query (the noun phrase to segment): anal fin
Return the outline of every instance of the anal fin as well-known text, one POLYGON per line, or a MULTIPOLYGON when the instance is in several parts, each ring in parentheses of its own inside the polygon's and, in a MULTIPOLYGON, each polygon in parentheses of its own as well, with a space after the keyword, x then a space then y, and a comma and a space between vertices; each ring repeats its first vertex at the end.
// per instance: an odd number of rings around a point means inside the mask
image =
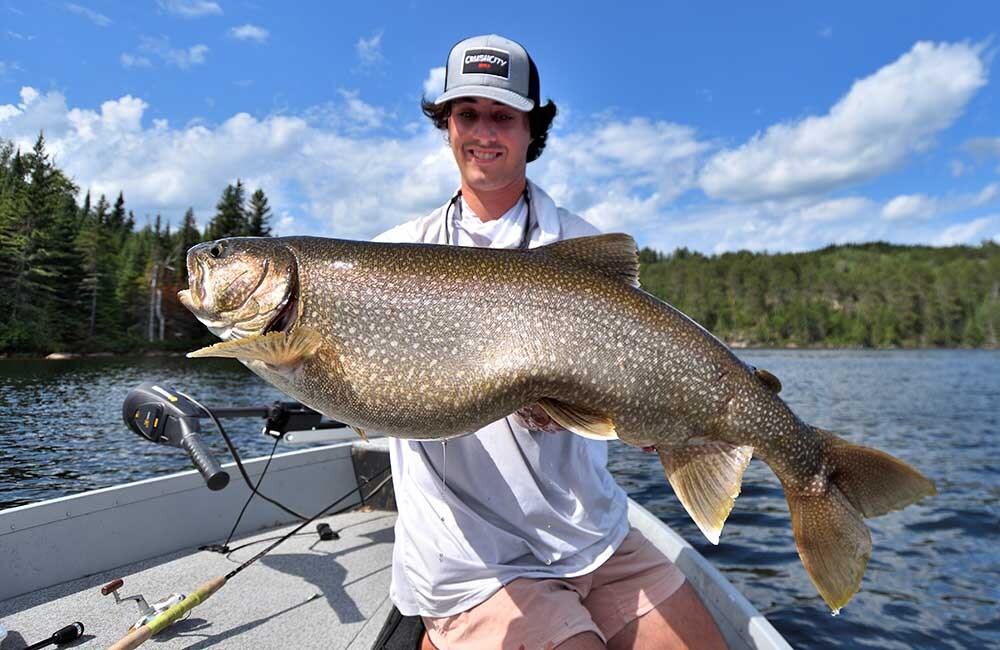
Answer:
POLYGON ((721 442, 711 442, 704 444, 680 447, 658 452, 669 481, 682 504, 708 540, 717 546, 722 528, 740 492, 742 476, 752 457, 753 448, 748 446, 735 446, 721 442))
POLYGON ((316 331, 303 327, 297 327, 291 333, 273 332, 263 335, 252 336, 237 340, 222 342, 188 353, 187 358, 215 357, 234 358, 245 361, 258 360, 270 366, 282 369, 293 368, 304 360, 313 356, 322 344, 322 338, 316 331))
POLYGON ((618 437, 614 423, 607 417, 560 401, 548 398, 543 398, 538 401, 539 406, 557 423, 565 429, 586 438, 608 441, 618 437))

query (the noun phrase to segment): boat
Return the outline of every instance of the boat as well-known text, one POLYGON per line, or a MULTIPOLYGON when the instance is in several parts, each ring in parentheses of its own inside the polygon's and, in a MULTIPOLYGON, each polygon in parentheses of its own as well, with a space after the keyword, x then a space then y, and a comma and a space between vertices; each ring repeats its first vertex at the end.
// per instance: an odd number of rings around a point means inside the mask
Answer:
MULTIPOLYGON (((14 650, 51 636, 54 631, 78 621, 84 626, 82 637, 66 647, 107 648, 123 637, 130 626, 140 622, 139 595, 151 608, 226 573, 293 528, 297 518, 258 498, 251 500, 226 554, 198 548, 227 538, 251 491, 242 480, 234 480, 223 490, 211 491, 198 471, 187 471, 0 511, 0 623, 8 633, 1 650, 14 650)), ((151 640, 159 650, 217 648, 312 648, 370 650, 392 608, 388 594, 395 518, 386 439, 359 440, 350 428, 320 432, 303 431, 287 437, 310 443, 321 437, 328 443, 242 462, 253 483, 268 469, 260 490, 298 512, 316 514, 338 497, 345 499, 339 505, 234 577, 222 589, 151 640)), ((791 648, 760 612, 689 544, 642 506, 629 500, 630 522, 682 569, 714 617, 731 649, 779 650, 791 648)), ((231 462, 221 468, 234 475, 237 469, 231 462)))

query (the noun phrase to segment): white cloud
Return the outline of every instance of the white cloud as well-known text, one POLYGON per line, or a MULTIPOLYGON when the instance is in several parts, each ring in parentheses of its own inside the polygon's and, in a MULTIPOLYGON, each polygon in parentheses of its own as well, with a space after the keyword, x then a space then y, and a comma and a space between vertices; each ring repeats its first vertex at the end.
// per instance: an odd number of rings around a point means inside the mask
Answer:
MULTIPOLYGON (((407 219, 422 215, 444 202, 459 183, 454 160, 439 131, 421 119, 411 131, 384 108, 367 102, 358 91, 341 89, 335 102, 297 115, 252 116, 241 112, 220 123, 194 122, 179 127, 148 115, 155 110, 142 98, 126 95, 92 107, 69 106, 63 94, 24 87, 15 103, 0 106, 0 132, 27 148, 43 128, 51 154, 82 189, 114 197, 120 189, 140 220, 157 213, 176 222, 190 205, 203 223, 210 218, 223 187, 241 177, 248 188, 263 187, 274 210, 276 228, 283 234, 310 234, 365 239, 407 219)), ((956 242, 997 235, 1000 218, 945 227, 940 219, 880 219, 888 205, 857 195, 822 198, 768 199, 740 205, 705 202, 695 192, 698 170, 712 147, 687 126, 639 118, 622 120, 608 115, 582 118, 572 131, 558 124, 541 159, 528 167, 529 175, 563 205, 589 219, 604 230, 631 232, 641 244, 668 251, 682 245, 708 252, 748 249, 777 251, 808 250, 836 243, 882 240, 901 243, 956 242)), ((1000 182, 966 194, 920 197, 945 209, 960 205, 974 209, 1000 197, 1000 182)))
POLYGON ((1000 194, 1000 183, 991 183, 978 193, 973 201, 974 205, 979 206, 994 201, 1000 194))
POLYGON ((112 24, 113 21, 105 15, 77 4, 72 3, 68 3, 64 5, 66 9, 72 13, 83 16, 99 27, 106 27, 112 24))
POLYGON ((432 101, 444 91, 444 87, 446 75, 446 67, 433 67, 429 72, 427 77, 423 83, 423 96, 429 100, 432 101))
POLYGON ((128 68, 151 67, 151 61, 146 57, 129 53, 122 53, 120 56, 120 61, 123 67, 128 68))
POLYGON ((798 219, 804 222, 839 223, 846 219, 863 217, 873 212, 873 203, 868 199, 856 196, 823 201, 800 208, 793 214, 793 219, 798 219))
POLYGON ((338 89, 337 92, 343 100, 335 102, 328 102, 322 105, 313 107, 304 112, 303 116, 310 124, 354 135, 370 132, 383 126, 387 118, 394 117, 391 113, 380 107, 369 104, 361 99, 359 91, 355 90, 338 89))
POLYGON ((1 123, 21 113, 21 110, 16 106, 7 104, 9 105, 0 105, 0 123, 1 123))
POLYGON ((985 205, 997 199, 1000 194, 1000 183, 991 183, 978 192, 949 194, 941 197, 933 197, 923 194, 900 195, 890 200, 883 206, 881 214, 883 218, 894 221, 903 220, 925 220, 930 218, 954 213, 985 205))
POLYGON ((913 219, 923 219, 933 216, 938 207, 938 202, 924 194, 899 195, 886 203, 882 210, 882 217, 890 220, 913 219))
MULTIPOLYGON (((145 55, 155 56, 165 63, 183 69, 188 69, 193 66, 205 63, 209 48, 203 44, 197 44, 187 48, 173 48, 168 37, 142 37, 138 49, 145 55)), ((127 68, 126 59, 132 63, 141 65, 150 63, 148 57, 126 53, 122 57, 122 62, 127 68)))
POLYGON ((210 49, 204 44, 198 44, 188 48, 187 50, 171 50, 168 55, 167 60, 180 68, 185 69, 205 62, 205 56, 210 49))
POLYGON ((949 163, 949 168, 952 176, 957 178, 961 176, 965 173, 966 169, 965 164, 960 160, 956 159, 952 159, 949 163))
POLYGON ((384 61, 384 57, 382 53, 381 42, 383 32, 380 30, 368 39, 360 37, 356 45, 356 53, 363 68, 370 68, 384 61))
POLYGON ((269 31, 262 27, 250 24, 245 24, 238 27, 231 28, 229 31, 230 36, 238 40, 250 40, 259 43, 263 43, 267 41, 269 37, 269 31))
POLYGON ((112 196, 123 190, 129 206, 139 216, 159 213, 176 221, 190 205, 203 220, 210 216, 223 188, 239 176, 249 188, 263 187, 276 213, 282 215, 280 228, 285 234, 306 233, 359 238, 367 238, 404 220, 426 213, 448 197, 458 182, 450 152, 429 124, 420 132, 397 138, 381 137, 360 133, 372 126, 371 117, 385 112, 364 102, 356 92, 341 91, 343 121, 336 125, 318 125, 303 117, 276 115, 257 118, 242 112, 217 125, 195 124, 173 129, 164 119, 142 124, 149 105, 140 98, 128 96, 102 103, 100 110, 68 106, 64 96, 55 91, 40 94, 26 86, 17 105, 0 105, 0 122, 4 136, 29 147, 40 129, 44 128, 49 150, 84 191, 112 196), (361 121, 357 126, 347 124, 351 114, 361 121))
POLYGON ((968 222, 955 224, 946 228, 939 233, 932 243, 939 246, 970 245, 976 245, 985 239, 1000 240, 1000 214, 978 218, 968 222))
POLYGON ((697 166, 709 145, 697 139, 693 129, 673 123, 634 118, 628 121, 608 120, 591 120, 592 129, 565 134, 556 131, 551 134, 542 157, 527 169, 560 204, 579 212, 604 230, 627 230, 652 218, 655 212, 694 186, 697 166))
POLYGON ((7 30, 6 33, 9 38, 16 40, 23 40, 30 41, 35 39, 37 37, 34 35, 28 35, 15 32, 11 30, 7 30))
POLYGON ((160 7, 169 13, 187 18, 193 18, 210 15, 222 15, 223 11, 220 5, 216 2, 209 0, 157 0, 160 7))
POLYGON ((825 39, 831 39, 833 36, 833 26, 826 26, 818 32, 819 36, 825 39))
POLYGON ((809 117, 797 122, 776 124, 738 148, 720 152, 707 163, 700 175, 699 184, 708 196, 738 201, 747 201, 825 193, 874 178, 903 163, 909 156, 931 146, 934 135, 952 124, 978 89, 986 83, 986 70, 978 48, 965 43, 943 45, 920 41, 909 52, 870 76, 855 82, 848 93, 834 105, 826 115, 809 117))
POLYGON ((963 146, 965 150, 980 158, 991 157, 1000 157, 1000 137, 996 138, 981 137, 968 140, 963 146))

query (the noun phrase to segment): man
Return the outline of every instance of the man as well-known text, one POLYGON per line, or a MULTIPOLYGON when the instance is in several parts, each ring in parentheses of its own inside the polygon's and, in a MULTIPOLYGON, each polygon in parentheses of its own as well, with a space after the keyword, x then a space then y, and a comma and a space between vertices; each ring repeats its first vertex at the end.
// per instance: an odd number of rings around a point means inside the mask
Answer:
MULTIPOLYGON (((628 524, 626 496, 607 470, 607 444, 562 431, 538 408, 528 407, 473 434, 446 442, 421 442, 390 438, 390 454, 398 509, 391 598, 404 616, 422 615, 428 634, 421 647, 445 650, 483 650, 488 648, 581 650, 603 648, 725 647, 716 626, 682 573, 628 524)), ((548 195, 526 178, 526 164, 541 155, 556 108, 551 101, 541 107, 538 71, 522 45, 493 34, 460 41, 449 53, 444 94, 422 105, 425 113, 446 133, 461 176, 461 187, 451 200, 431 214, 396 227, 377 237, 376 241, 429 243, 502 248, 534 247, 569 238, 599 234, 593 226, 556 205, 548 195)), ((490 336, 490 332, 468 331, 470 337, 490 336)))

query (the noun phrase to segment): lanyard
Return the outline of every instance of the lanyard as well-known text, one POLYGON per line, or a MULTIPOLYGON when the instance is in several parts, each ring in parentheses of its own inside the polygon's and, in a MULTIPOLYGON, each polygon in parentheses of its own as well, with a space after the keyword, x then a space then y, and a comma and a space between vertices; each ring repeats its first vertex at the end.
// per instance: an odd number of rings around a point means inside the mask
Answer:
MULTIPOLYGON (((450 245, 451 214, 454 211, 461 215, 461 189, 459 189, 450 201, 445 211, 444 218, 445 245, 450 245)), ((527 209, 527 216, 521 241, 518 248, 523 250, 529 248, 530 238, 530 232, 532 228, 532 211, 530 198, 527 184, 526 183, 523 195, 527 209)))

